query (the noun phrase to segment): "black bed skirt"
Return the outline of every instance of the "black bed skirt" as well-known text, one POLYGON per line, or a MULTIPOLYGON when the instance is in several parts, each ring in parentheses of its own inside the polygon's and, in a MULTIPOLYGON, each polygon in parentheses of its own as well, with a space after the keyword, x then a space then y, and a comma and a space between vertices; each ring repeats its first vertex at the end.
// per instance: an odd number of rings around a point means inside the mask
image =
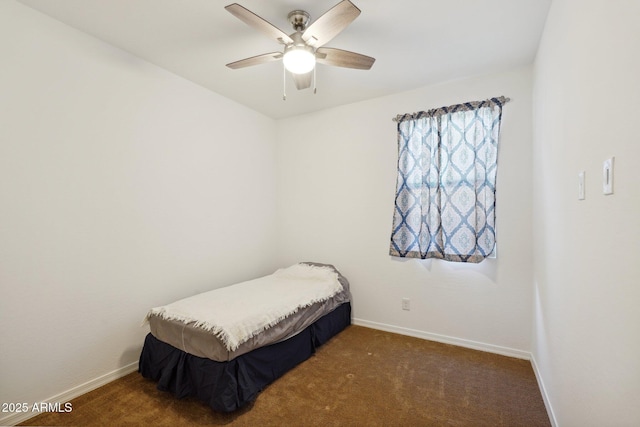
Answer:
POLYGON ((204 402, 214 410, 224 412, 233 411, 254 400, 263 388, 312 355, 316 349, 351 324, 351 307, 349 302, 343 304, 308 327, 300 333, 284 341, 257 349, 226 362, 219 362, 189 354, 157 339, 151 333, 146 336, 139 363, 139 372, 145 377, 158 382, 157 389, 170 392, 177 398, 192 396, 204 402))

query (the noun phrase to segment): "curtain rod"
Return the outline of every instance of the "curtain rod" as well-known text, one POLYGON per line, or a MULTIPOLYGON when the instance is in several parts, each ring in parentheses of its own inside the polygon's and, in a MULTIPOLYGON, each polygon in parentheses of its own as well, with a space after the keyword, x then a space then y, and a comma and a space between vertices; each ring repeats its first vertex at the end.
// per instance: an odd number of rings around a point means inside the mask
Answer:
POLYGON ((430 110, 404 114, 400 114, 393 118, 392 121, 397 122, 413 119, 426 116, 436 116, 458 111, 465 111, 474 109, 486 103, 496 103, 502 106, 511 100, 510 98, 502 96, 491 98, 481 101, 466 102, 461 104, 457 104, 446 107, 435 108, 430 110))

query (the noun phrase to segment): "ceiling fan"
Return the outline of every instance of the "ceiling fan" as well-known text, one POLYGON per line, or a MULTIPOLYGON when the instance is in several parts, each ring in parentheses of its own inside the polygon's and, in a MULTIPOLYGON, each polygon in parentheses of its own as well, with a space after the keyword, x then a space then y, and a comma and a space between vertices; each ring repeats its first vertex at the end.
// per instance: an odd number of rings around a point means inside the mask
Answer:
POLYGON ((343 0, 310 24, 310 15, 304 10, 294 10, 288 14, 288 19, 295 31, 289 35, 262 18, 237 3, 227 5, 225 9, 242 21, 276 41, 284 46, 284 52, 274 52, 262 54, 226 64, 230 69, 237 69, 266 63, 282 59, 284 66, 292 75, 295 85, 298 90, 310 87, 316 63, 334 66, 366 70, 370 69, 375 61, 375 58, 344 50, 324 46, 348 26, 361 12, 355 5, 348 0, 343 0))

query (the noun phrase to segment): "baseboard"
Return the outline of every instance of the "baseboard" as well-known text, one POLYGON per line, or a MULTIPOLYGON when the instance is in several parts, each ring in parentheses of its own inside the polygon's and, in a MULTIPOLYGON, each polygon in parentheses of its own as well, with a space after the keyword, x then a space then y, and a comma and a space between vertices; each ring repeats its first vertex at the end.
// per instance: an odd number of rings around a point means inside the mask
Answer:
POLYGON ((352 323, 357 325, 385 331, 395 333, 453 345, 502 355, 527 360, 531 360, 531 354, 525 351, 499 346, 463 339, 412 329, 359 319, 353 317, 352 323))
MULTIPOLYGON (((73 399, 115 380, 138 370, 138 363, 137 361, 82 384, 42 401, 44 403, 57 403, 55 402, 65 403, 73 399)), ((37 415, 37 413, 24 412, 9 415, 0 419, 0 425, 15 425, 31 418, 37 415)))
POLYGON ((535 357, 532 353, 531 357, 531 361, 533 370, 536 377, 537 381, 543 400, 552 427, 557 427, 558 425, 554 412, 541 375, 539 371, 536 361, 535 357))

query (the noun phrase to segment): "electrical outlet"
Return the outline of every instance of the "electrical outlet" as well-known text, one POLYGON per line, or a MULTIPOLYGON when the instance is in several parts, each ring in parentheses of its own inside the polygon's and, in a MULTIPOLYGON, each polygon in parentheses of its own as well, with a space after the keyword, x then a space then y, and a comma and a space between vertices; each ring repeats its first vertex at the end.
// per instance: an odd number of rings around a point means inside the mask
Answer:
POLYGON ((410 300, 407 298, 403 298, 402 301, 402 309, 406 311, 409 311, 410 309, 410 300))

